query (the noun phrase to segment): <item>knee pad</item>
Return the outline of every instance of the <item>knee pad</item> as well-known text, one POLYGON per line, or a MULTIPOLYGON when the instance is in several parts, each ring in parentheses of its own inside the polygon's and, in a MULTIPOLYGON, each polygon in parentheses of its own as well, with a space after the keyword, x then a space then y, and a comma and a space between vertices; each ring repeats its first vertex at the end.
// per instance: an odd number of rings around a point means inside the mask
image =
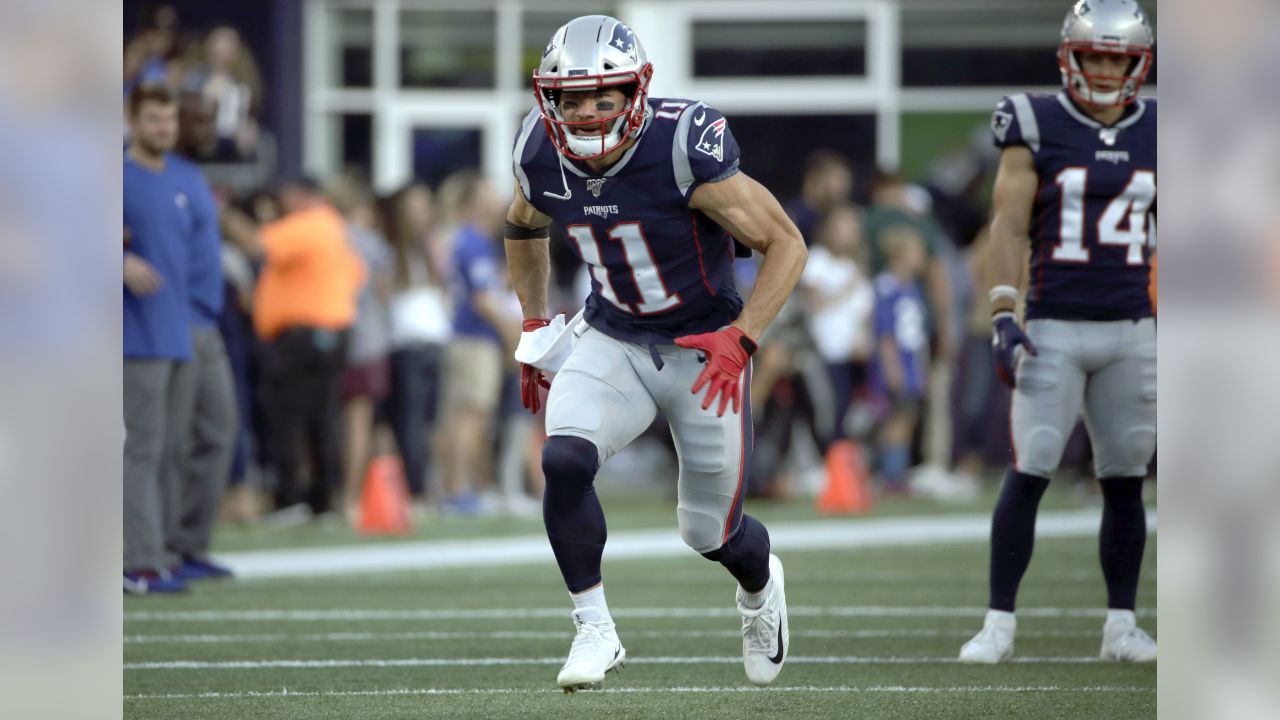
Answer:
POLYGON ((1146 475, 1145 470, 1155 452, 1156 442, 1156 433, 1154 427, 1138 427, 1130 429, 1124 440, 1124 454, 1131 465, 1143 468, 1142 472, 1132 473, 1132 475, 1146 475))
POLYGON ((1114 442, 1101 443, 1095 446, 1095 472, 1099 478, 1125 477, 1146 477, 1147 467, 1155 451, 1156 435, 1154 427, 1140 427, 1130 429, 1114 442))
POLYGON ((1021 435, 1021 441, 1018 445, 1016 463, 1018 472, 1043 477, 1051 477, 1056 471, 1060 463, 1065 444, 1065 438, 1054 428, 1046 425, 1033 428, 1021 435))
POLYGON ((682 506, 677 508, 677 515, 680 534, 682 539, 688 547, 704 555, 718 549, 722 546, 724 538, 724 526, 719 515, 714 516, 709 513, 682 506))
POLYGON ((571 436, 553 436, 548 438, 544 446, 542 456, 542 466, 546 479, 546 490, 549 495, 559 491, 590 486, 599 467, 598 452, 594 444, 588 440, 571 436))

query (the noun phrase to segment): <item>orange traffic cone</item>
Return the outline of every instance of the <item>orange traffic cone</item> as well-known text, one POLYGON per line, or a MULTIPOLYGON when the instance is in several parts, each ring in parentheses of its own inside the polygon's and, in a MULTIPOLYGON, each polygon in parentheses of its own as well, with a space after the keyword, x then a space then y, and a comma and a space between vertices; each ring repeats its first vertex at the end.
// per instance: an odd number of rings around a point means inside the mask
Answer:
POLYGON ((852 514, 865 513, 871 510, 872 504, 868 475, 859 445, 851 440, 839 440, 832 444, 827 452, 825 460, 827 483, 822 493, 818 496, 816 504, 818 511, 823 514, 852 514))
POLYGON ((356 524, 356 531, 364 534, 408 534, 413 530, 409 509, 409 498, 400 460, 392 455, 381 455, 372 459, 367 468, 360 499, 359 515, 356 524))

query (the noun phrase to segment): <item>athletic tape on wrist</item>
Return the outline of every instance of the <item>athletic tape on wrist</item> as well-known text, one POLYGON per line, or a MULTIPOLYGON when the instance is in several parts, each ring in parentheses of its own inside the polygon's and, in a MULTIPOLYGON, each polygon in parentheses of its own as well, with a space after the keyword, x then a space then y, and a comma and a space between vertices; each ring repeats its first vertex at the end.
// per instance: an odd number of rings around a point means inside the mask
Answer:
POLYGON ((999 285, 992 287, 989 291, 989 301, 994 304, 997 300, 1006 298, 1012 300, 1016 303, 1019 297, 1019 292, 1017 288, 1009 285, 999 285))

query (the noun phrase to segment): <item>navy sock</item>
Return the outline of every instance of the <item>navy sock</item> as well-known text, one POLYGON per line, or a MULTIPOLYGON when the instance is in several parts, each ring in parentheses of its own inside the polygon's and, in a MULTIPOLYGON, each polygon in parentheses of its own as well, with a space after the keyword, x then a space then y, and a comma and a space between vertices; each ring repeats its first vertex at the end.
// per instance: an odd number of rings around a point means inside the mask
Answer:
POLYGON ((1049 479, 1010 470, 1004 482, 993 516, 991 538, 990 581, 990 609, 1013 612, 1019 584, 1030 562, 1034 546, 1035 524, 1038 505, 1049 483, 1049 479))
POLYGON ((1137 587, 1147 534, 1145 511, 1142 499, 1143 477, 1118 477, 1100 479, 1104 502, 1099 543, 1099 554, 1108 593, 1108 609, 1135 610, 1137 587))
POLYGON ((744 513, 738 526, 720 548, 701 554, 708 559, 721 563, 735 578, 742 587, 749 592, 758 592, 765 587, 769 579, 769 563, 770 543, 767 529, 759 521, 744 513))
POLYGON ((601 559, 607 535, 604 513, 592 484, 599 466, 598 453, 594 444, 584 439, 568 436, 552 436, 547 439, 543 449, 542 463, 546 481, 543 502, 544 522, 553 552, 569 591, 575 593, 584 591, 601 582, 601 559))

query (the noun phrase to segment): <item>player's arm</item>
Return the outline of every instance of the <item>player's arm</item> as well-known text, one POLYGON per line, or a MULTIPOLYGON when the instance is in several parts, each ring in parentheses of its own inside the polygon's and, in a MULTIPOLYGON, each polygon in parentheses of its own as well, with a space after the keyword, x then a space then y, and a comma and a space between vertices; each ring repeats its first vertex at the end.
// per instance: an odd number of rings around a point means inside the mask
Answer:
POLYGON ((1012 388, 1016 378, 1016 348, 1021 345, 1033 356, 1037 351, 1017 323, 1016 312, 1019 290, 1026 265, 1026 253, 1029 243, 1027 235, 1038 182, 1031 151, 1025 147, 1013 146, 1003 149, 993 192, 993 214, 986 260, 993 324, 993 349, 998 377, 1012 388))
MULTIPOLYGON (((517 182, 513 200, 507 214, 504 243, 511 282, 520 302, 524 320, 522 328, 524 332, 531 332, 548 325, 547 293, 550 273, 549 232, 550 218, 536 209, 524 196, 521 187, 517 182)), ((549 388, 550 384, 538 369, 521 363, 521 400, 524 407, 536 415, 541 407, 540 388, 549 388)))
POLYGON ((508 210, 504 238, 505 252, 512 284, 519 298, 524 320, 544 320, 548 317, 547 298, 550 271, 549 240, 548 227, 551 219, 536 209, 525 197, 517 183, 514 198, 508 210))
POLYGON ((993 314, 1016 311, 1018 293, 1026 267, 1026 252, 1029 245, 1028 232, 1038 181, 1031 151, 1024 146, 1011 146, 1002 150, 993 192, 993 215, 990 225, 986 262, 988 287, 993 289, 991 308, 993 314))
POLYGON ((759 337, 773 320, 794 289, 802 273, 807 257, 807 250, 799 231, 773 195, 762 185, 741 171, 724 180, 699 185, 691 195, 689 206, 704 213, 748 247, 761 253, 763 258, 751 296, 739 316, 732 324, 752 339, 759 337))

